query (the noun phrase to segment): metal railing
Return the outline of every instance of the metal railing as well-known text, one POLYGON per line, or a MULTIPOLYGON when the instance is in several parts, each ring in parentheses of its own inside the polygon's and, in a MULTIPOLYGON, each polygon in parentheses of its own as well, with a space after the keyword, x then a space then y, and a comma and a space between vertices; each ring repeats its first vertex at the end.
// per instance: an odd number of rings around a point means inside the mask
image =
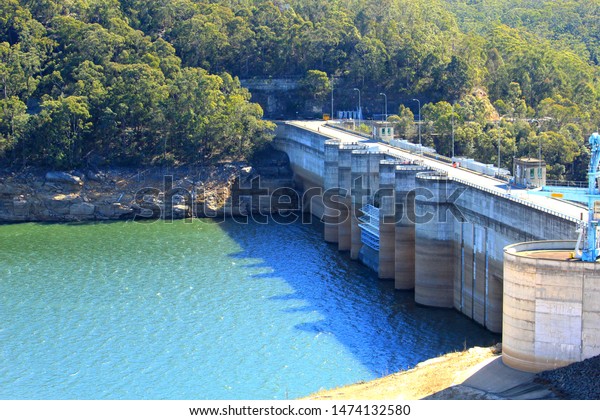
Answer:
POLYGON ((586 188, 588 187, 588 182, 586 181, 570 181, 550 180, 546 180, 546 186, 565 187, 586 188))
POLYGON ((473 188, 477 189, 502 198, 510 200, 534 209, 551 214, 555 216, 577 224, 581 223, 581 220, 573 217, 539 205, 523 199, 511 195, 507 193, 505 194, 483 186, 477 185, 465 180, 454 178, 450 178, 454 181, 473 188))

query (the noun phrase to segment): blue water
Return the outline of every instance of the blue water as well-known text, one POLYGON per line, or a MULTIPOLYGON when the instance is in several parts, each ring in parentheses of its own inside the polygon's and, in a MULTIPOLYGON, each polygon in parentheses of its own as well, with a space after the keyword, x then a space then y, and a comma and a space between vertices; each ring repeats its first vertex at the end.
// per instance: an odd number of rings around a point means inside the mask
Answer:
POLYGON ((373 273, 322 241, 321 227, 297 223, 292 225, 198 221, 191 224, 180 221, 173 223, 26 224, 0 226, 0 399, 274 399, 295 398, 323 389, 374 378, 408 368, 426 359, 467 346, 492 344, 498 338, 452 310, 430 309, 414 305, 412 293, 394 291, 392 282, 379 281, 373 273))

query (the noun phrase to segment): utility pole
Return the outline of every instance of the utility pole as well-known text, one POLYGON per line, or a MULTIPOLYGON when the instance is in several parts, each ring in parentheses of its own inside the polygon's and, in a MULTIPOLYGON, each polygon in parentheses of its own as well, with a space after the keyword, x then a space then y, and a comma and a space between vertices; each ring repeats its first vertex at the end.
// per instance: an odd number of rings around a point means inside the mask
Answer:
POLYGON ((417 101, 418 103, 418 128, 419 146, 420 153, 422 156, 422 152, 421 133, 421 107, 420 100, 418 99, 413 99, 413 101, 417 101))
POLYGON ((455 124, 454 115, 454 106, 455 104, 453 102, 452 109, 451 123, 452 127, 452 136, 451 134, 452 140, 452 149, 451 154, 452 162, 454 162, 455 150, 455 129, 454 122, 455 124))
POLYGON ((500 151, 501 142, 500 133, 498 130, 498 140, 497 138, 498 144, 498 156, 497 173, 499 177, 500 175, 501 155, 501 149, 500 151))
POLYGON ((334 119, 334 80, 335 80, 333 76, 331 78, 331 114, 330 118, 333 119, 334 119))
POLYGON ((358 118, 359 122, 358 127, 359 125, 358 131, 360 131, 361 123, 361 119, 362 115, 361 110, 361 92, 359 88, 355 88, 352 90, 358 91, 358 100, 359 98, 358 105, 358 118))
MULTIPOLYGON (((541 185, 541 178, 542 174, 541 163, 541 137, 537 131, 536 129, 536 133, 538 137, 538 176, 537 174, 538 181, 538 185, 536 186, 540 187, 541 185)), ((532 123, 535 122, 537 127, 539 128, 540 124, 539 120, 533 118, 532 123)))
POLYGON ((384 116, 385 114, 384 121, 387 121, 388 114, 387 101, 387 95, 384 93, 380 93, 380 95, 384 96, 385 101, 384 116))

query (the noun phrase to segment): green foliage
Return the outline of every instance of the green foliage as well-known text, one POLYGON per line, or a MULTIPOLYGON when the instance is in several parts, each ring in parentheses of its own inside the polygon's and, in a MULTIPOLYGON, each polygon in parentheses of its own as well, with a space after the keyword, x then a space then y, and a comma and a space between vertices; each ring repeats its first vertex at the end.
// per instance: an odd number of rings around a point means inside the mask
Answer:
POLYGON ((70 96, 68 97, 59 97, 56 101, 47 96, 42 103, 42 111, 35 120, 35 127, 32 134, 37 144, 42 146, 37 151, 37 158, 40 162, 60 168, 72 167, 75 162, 80 159, 83 143, 83 136, 91 127, 90 121, 91 117, 85 97, 70 96))
POLYGON ((7 150, 13 149, 18 142, 22 140, 26 129, 26 125, 28 121, 28 116, 26 113, 26 105, 17 97, 13 96, 6 99, 0 99, 0 157, 2 157, 7 150))
MULTIPOLYGON (((227 8, 183 1, 162 2, 158 5, 144 2, 111 0, 21 1, 9 0, 0 7, 0 153, 16 162, 66 168, 85 165, 90 156, 100 156, 105 162, 134 165, 170 162, 187 163, 247 158, 272 137, 273 125, 262 120, 262 111, 258 105, 250 103, 250 96, 237 79, 224 72, 218 77, 196 66, 222 70, 221 55, 234 40, 227 37, 241 37, 244 21, 227 8), (182 32, 174 44, 156 35, 169 26, 169 33, 182 32), (221 15, 220 26, 213 20, 221 15)), ((246 46, 246 39, 236 39, 246 46)))
POLYGON ((360 88, 365 115, 379 112, 380 91, 393 107, 401 106, 397 117, 390 117, 401 137, 416 138, 413 97, 421 99, 424 142, 449 155, 453 125, 456 153, 477 157, 486 162, 496 162, 499 137, 502 163, 509 167, 512 155, 529 154, 537 138, 547 132, 545 153, 554 176, 575 178, 586 171, 588 152, 582 140, 600 125, 600 20, 600 0, 482 1, 454 0, 352 0, 348 1, 188 0, 5 0, 0 7, 0 152, 11 158, 21 154, 25 162, 64 166, 85 164, 87 156, 99 155, 109 162, 144 164, 165 160, 182 163, 247 157, 271 136, 272 125, 261 120, 262 110, 250 101, 249 93, 241 87, 238 78, 295 77, 301 80, 302 94, 309 103, 327 105, 331 77, 335 77, 335 104, 348 110, 357 104, 353 88, 360 88), (65 123, 78 114, 81 127, 65 123))
POLYGON ((330 80, 325 72, 318 70, 309 70, 304 78, 300 82, 300 84, 307 95, 315 99, 323 99, 331 90, 331 85, 330 80))
POLYGON ((414 115, 411 110, 403 105, 400 105, 398 115, 393 115, 388 117, 388 121, 395 123, 395 131, 400 137, 408 139, 414 139, 417 132, 415 125, 415 119, 414 115))

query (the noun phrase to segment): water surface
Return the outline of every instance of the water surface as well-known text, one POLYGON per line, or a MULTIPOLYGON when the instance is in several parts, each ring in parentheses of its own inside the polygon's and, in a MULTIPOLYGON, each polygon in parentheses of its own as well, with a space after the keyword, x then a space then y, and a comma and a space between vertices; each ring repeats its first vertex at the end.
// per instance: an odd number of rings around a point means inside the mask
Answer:
POLYGON ((198 220, 191 224, 180 221, 173 223, 24 224, 0 226, 0 399, 273 399, 296 398, 322 389, 374 378, 406 368, 431 357, 468 346, 493 344, 499 338, 452 310, 430 309, 414 305, 412 293, 394 291, 393 282, 379 281, 374 273, 322 241, 321 226, 296 224, 254 223, 243 225, 230 220, 224 223, 198 220))

